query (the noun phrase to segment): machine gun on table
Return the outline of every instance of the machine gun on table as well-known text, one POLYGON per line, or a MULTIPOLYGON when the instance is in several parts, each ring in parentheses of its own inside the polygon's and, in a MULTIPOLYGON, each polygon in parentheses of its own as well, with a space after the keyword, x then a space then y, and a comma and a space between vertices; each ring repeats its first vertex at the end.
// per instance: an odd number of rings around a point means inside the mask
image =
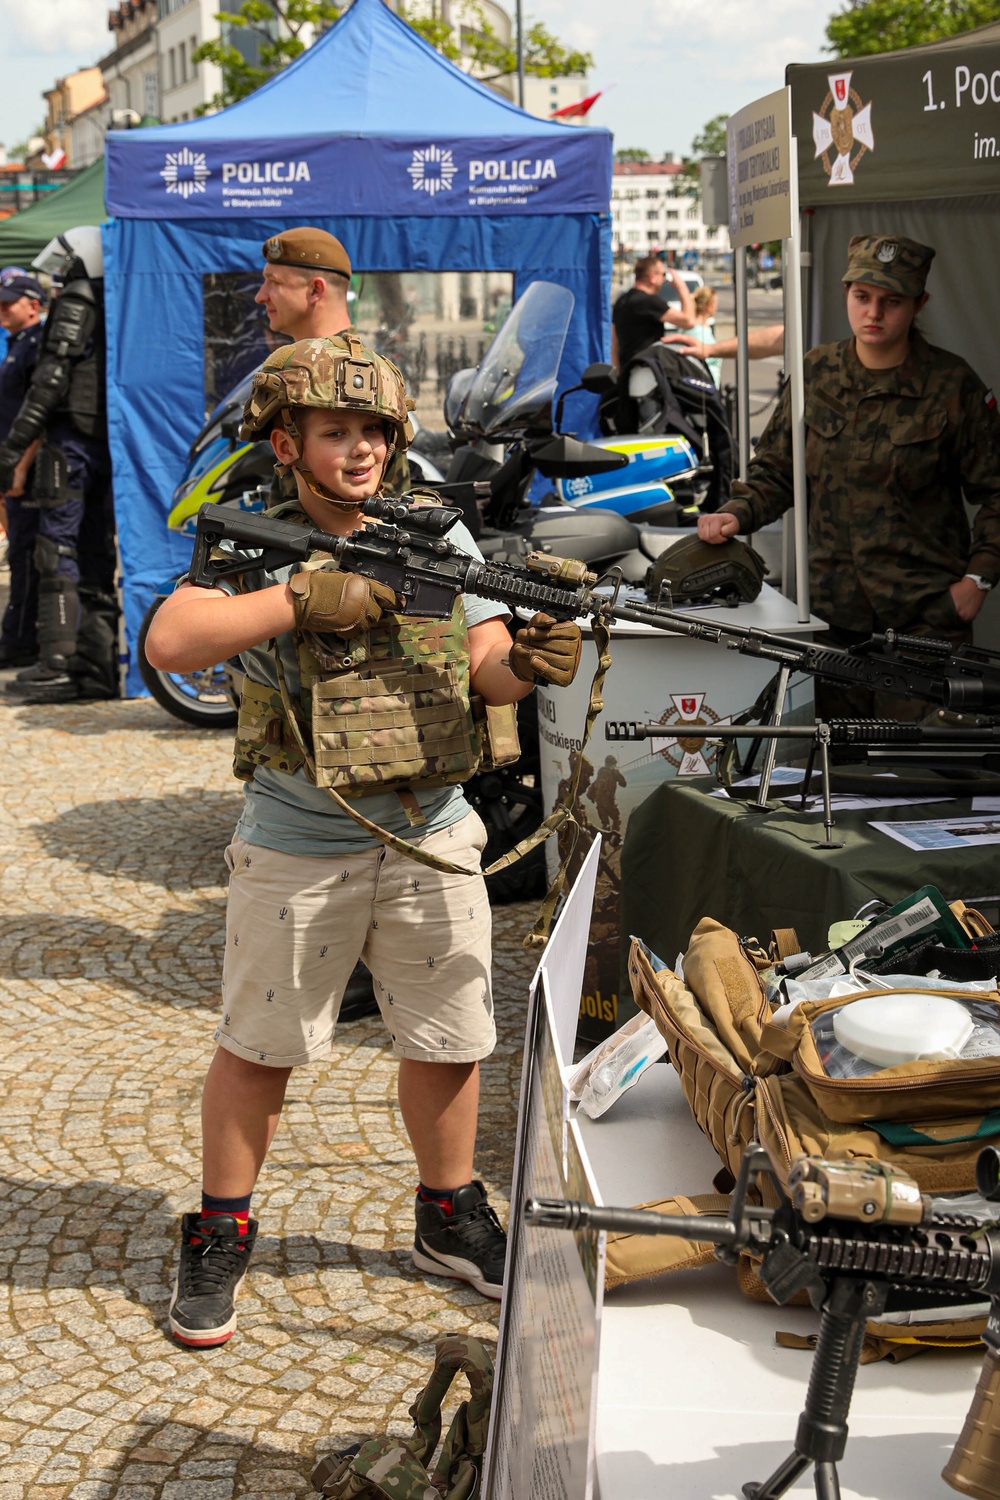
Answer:
POLYGON ((565 1230, 608 1230, 637 1235, 664 1234, 715 1244, 718 1259, 733 1265, 742 1251, 761 1256, 760 1276, 775 1302, 783 1305, 803 1289, 822 1318, 807 1394, 790 1455, 766 1481, 743 1485, 745 1500, 776 1500, 813 1464, 817 1500, 840 1500, 837 1466, 847 1447, 849 1410, 867 1321, 889 1311, 955 1306, 990 1299, 983 1366, 965 1424, 942 1476, 951 1486, 978 1500, 999 1500, 1000 1484, 1000 1151, 987 1147, 977 1162, 977 1182, 982 1198, 932 1199, 909 1177, 876 1161, 831 1161, 801 1155, 792 1162, 785 1189, 762 1146, 750 1146, 743 1157, 728 1216, 663 1215, 640 1209, 607 1208, 563 1200, 527 1199, 523 1214, 529 1224, 565 1230), (759 1206, 749 1200, 749 1189, 760 1177, 769 1176, 781 1202, 778 1208, 759 1206))
MULTIPOLYGON (((858 646, 843 648, 793 639, 672 609, 667 601, 640 602, 623 594, 621 573, 612 569, 602 580, 581 562, 534 551, 519 565, 484 562, 469 556, 446 538, 462 512, 450 507, 374 498, 363 504, 364 527, 343 537, 267 515, 236 512, 231 507, 207 504, 199 513, 189 582, 205 587, 253 568, 269 570, 304 561, 316 552, 326 552, 343 568, 393 588, 403 615, 447 617, 458 593, 468 592, 518 608, 542 611, 559 620, 589 617, 599 643, 617 620, 713 643, 779 665, 769 724, 742 726, 742 738, 770 739, 757 806, 766 807, 777 738, 794 733, 780 725, 790 673, 798 670, 836 682, 919 698, 972 719, 923 738, 923 744, 962 750, 966 754, 999 749, 1000 719, 1000 657, 968 646, 953 652, 948 642, 888 632, 858 646)), ((849 727, 852 745, 872 747, 912 740, 911 727, 862 723, 849 727)), ((814 737, 824 762, 827 744, 841 742, 818 731, 805 730, 805 738, 814 737)), ((599 703, 598 693, 609 655, 596 676, 592 699, 599 703)))
POLYGON ((228 576, 254 568, 272 569, 306 559, 314 552, 326 551, 344 568, 394 588, 402 614, 446 617, 459 591, 547 612, 560 619, 592 617, 609 625, 620 620, 719 644, 749 656, 771 660, 788 674, 797 669, 833 681, 928 700, 950 710, 1000 717, 1000 657, 968 646, 953 652, 948 643, 889 631, 856 647, 842 648, 784 637, 672 610, 668 602, 642 603, 622 595, 621 572, 610 570, 608 591, 599 589, 600 579, 580 562, 541 552, 529 553, 524 567, 473 560, 445 536, 462 515, 458 509, 377 498, 364 502, 364 528, 342 537, 262 515, 234 512, 231 507, 207 504, 199 513, 189 581, 207 588, 228 576))

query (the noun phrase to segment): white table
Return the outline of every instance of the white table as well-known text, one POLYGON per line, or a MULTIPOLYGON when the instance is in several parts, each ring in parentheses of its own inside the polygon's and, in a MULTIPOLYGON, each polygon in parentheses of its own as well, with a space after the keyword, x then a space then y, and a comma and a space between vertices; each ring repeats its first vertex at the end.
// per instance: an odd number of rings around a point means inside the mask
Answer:
MULTIPOLYGON (((819 1318, 809 1309, 773 1307, 748 1301, 738 1289, 734 1272, 720 1265, 644 1281, 606 1293, 602 1326, 598 1403, 597 1464, 601 1500, 742 1500, 742 1484, 765 1479, 790 1452, 811 1366, 812 1354, 775 1346, 774 1331, 814 1332, 819 1318)), ((850 1418, 850 1439, 840 1468, 843 1500, 941 1500, 956 1494, 940 1477, 971 1400, 981 1362, 981 1351, 924 1354, 897 1366, 884 1362, 860 1368, 850 1418)), ((659 1062, 598 1122, 578 1116, 604 1202, 621 1206, 673 1194, 707 1192, 720 1161, 692 1121, 672 1067, 659 1062)), ((787 1493, 791 1500, 814 1500, 811 1469, 787 1493)))

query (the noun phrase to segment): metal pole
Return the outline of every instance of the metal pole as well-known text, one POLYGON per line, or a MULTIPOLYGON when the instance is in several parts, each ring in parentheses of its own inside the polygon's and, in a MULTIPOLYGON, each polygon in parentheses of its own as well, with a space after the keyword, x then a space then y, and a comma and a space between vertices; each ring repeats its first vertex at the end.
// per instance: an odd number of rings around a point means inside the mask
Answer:
POLYGON ((525 102, 525 79, 523 33, 523 13, 522 0, 517 0, 516 9, 517 49, 518 106, 523 109, 525 102))
POLYGON ((810 616, 808 568, 807 491, 805 460, 802 279, 801 274, 801 230, 798 199, 797 142, 793 136, 791 142, 790 204, 791 236, 784 243, 785 325, 786 369, 790 384, 792 439, 797 617, 799 623, 808 623, 810 616))
POLYGON ((749 398, 748 309, 746 252, 744 247, 733 247, 734 265, 735 306, 737 337, 737 414, 739 477, 745 481, 750 461, 749 398))

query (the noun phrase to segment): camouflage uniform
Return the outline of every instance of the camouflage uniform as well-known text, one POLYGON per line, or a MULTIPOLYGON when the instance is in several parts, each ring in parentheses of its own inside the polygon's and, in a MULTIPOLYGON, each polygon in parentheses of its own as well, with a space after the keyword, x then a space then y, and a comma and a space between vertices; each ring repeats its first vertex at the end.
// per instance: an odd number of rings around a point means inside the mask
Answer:
MULTIPOLYGON (((953 606, 948 586, 970 571, 995 582, 1000 576, 1000 421, 991 395, 964 360, 929 344, 916 333, 904 364, 889 370, 869 370, 859 361, 852 339, 817 347, 805 359, 806 458, 811 605, 831 625, 866 635, 888 626, 956 637, 967 633, 953 606), (962 496, 979 509, 971 538, 962 496)), ((777 519, 793 503, 792 428, 788 388, 759 443, 745 482, 736 481, 724 510, 738 516, 741 532, 752 532, 777 519)))

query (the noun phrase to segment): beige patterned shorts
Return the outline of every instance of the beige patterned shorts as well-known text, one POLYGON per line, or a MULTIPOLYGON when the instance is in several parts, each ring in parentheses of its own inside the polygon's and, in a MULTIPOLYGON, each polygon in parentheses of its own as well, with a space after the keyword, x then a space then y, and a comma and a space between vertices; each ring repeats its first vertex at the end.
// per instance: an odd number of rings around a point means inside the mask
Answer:
MULTIPOLYGON (((471 1062, 489 1055, 496 1043, 491 986, 491 915, 483 877, 448 874, 423 866, 386 847, 343 856, 319 857, 284 854, 235 838, 225 852, 230 876, 223 982, 223 1016, 214 1038, 227 1051, 265 1065, 288 1068, 329 1054, 344 989, 360 956, 372 972, 377 1000, 397 1056, 425 1061, 471 1062)), ((486 837, 481 818, 471 810, 462 820, 421 840, 423 847, 466 867, 477 868, 486 837)))

